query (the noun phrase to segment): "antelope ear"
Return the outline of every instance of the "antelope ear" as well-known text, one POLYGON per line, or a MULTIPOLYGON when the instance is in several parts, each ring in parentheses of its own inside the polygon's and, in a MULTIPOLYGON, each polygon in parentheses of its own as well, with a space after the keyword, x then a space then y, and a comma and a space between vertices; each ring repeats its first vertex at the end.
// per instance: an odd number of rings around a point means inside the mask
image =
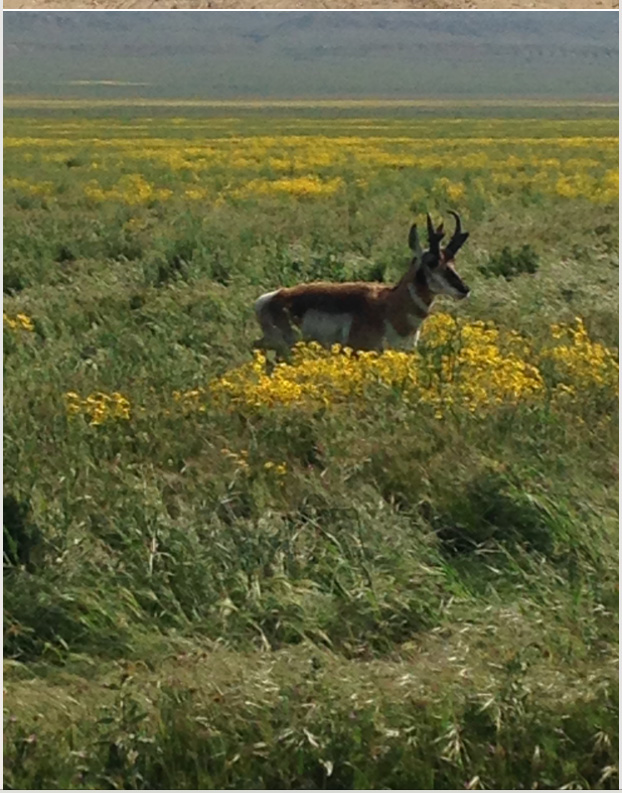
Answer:
POLYGON ((433 238, 435 233, 432 219, 430 214, 428 212, 426 217, 427 227, 427 231, 430 244, 432 239, 433 238))
POLYGON ((437 228, 436 231, 436 235, 441 237, 441 239, 444 235, 444 224, 442 221, 437 228))
POLYGON ((420 243, 416 224, 413 224, 410 230, 409 237, 409 246, 414 255, 410 266, 417 270, 421 266, 423 255, 423 250, 420 243))
POLYGON ((421 248, 418 235, 417 226, 415 223, 411 227, 409 234, 409 241, 408 239, 410 249, 415 253, 421 252, 421 248))

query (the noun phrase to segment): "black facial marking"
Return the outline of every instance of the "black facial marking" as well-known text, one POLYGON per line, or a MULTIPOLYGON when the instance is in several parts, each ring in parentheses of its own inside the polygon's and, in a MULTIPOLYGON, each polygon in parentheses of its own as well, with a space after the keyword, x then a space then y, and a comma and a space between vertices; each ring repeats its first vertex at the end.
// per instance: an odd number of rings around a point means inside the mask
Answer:
POLYGON ((445 272, 445 277, 450 286, 454 288, 458 291, 465 294, 469 292, 469 290, 460 277, 451 269, 447 269, 445 272))

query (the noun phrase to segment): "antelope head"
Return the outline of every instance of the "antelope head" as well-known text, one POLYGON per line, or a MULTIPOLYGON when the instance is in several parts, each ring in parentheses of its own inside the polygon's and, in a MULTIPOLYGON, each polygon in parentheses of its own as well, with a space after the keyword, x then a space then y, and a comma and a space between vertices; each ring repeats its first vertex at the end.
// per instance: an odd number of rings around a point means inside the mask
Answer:
POLYGON ((456 222, 454 233, 448 244, 443 248, 441 244, 444 234, 443 222, 435 229, 430 215, 427 216, 428 250, 424 252, 421 247, 418 236, 416 225, 411 228, 409 243, 414 254, 413 265, 416 269, 415 279, 418 286, 428 289, 432 295, 446 295, 459 299, 463 299, 469 295, 470 290, 458 274, 455 268, 455 256, 468 237, 470 232, 463 232, 460 217, 456 212, 450 211, 456 222))

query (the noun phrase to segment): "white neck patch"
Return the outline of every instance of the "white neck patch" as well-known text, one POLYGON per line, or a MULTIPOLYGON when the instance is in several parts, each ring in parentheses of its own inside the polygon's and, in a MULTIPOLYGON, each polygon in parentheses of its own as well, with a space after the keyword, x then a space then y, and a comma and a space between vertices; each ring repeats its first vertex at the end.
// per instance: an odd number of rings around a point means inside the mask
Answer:
POLYGON ((418 294, 413 284, 408 284, 408 291, 412 300, 416 307, 420 309, 423 312, 424 316, 427 316, 430 306, 428 306, 418 294))

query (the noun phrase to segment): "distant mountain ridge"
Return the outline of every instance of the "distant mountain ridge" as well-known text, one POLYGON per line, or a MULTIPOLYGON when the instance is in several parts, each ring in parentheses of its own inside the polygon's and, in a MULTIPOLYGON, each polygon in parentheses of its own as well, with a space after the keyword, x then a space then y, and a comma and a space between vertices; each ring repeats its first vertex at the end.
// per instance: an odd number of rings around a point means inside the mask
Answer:
POLYGON ((614 12, 363 12, 58 12, 6 12, 4 16, 4 69, 6 93, 70 96, 134 96, 215 98, 382 97, 388 98, 517 96, 572 98, 618 96, 618 14, 614 12), (75 86, 76 80, 134 83, 126 86, 75 86))

